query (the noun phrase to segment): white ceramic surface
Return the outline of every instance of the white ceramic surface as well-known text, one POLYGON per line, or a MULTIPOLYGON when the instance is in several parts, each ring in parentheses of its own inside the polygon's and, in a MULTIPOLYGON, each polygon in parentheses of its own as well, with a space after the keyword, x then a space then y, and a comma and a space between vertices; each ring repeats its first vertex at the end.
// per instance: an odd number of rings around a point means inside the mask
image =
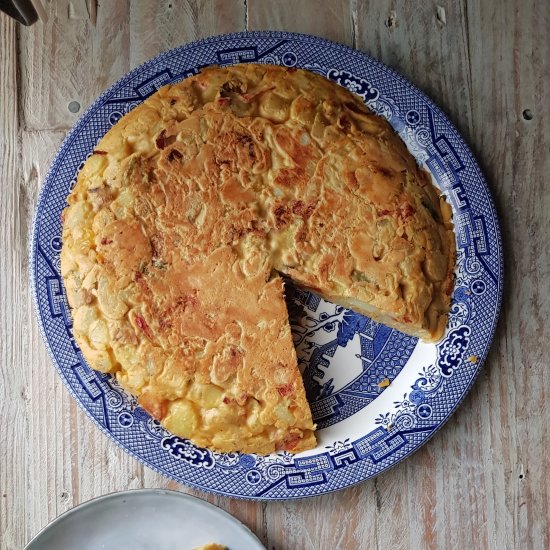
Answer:
POLYGON ((84 503, 70 510, 53 521, 27 545, 26 550, 183 550, 189 550, 208 543, 215 542, 226 545, 231 550, 265 550, 265 548, 250 530, 226 512, 202 500, 179 492, 156 489, 143 489, 110 494, 84 503))

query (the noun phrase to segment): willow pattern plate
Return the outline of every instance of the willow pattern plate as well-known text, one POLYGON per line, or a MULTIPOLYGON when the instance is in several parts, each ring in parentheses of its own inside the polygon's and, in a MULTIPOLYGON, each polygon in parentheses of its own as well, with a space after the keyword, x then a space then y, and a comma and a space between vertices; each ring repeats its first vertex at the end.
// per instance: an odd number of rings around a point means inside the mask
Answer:
POLYGON ((434 434, 455 410, 471 386, 484 361, 497 321, 502 291, 502 250, 496 214, 485 180, 469 149, 443 113, 419 90, 384 65, 359 52, 313 36, 276 32, 254 32, 212 37, 171 50, 138 67, 103 93, 80 119, 62 145, 45 180, 37 207, 30 252, 32 281, 39 322, 52 359, 69 391, 103 432, 146 465, 182 483, 229 496, 259 499, 283 499, 305 497, 341 489, 376 475, 408 456, 434 434), (163 85, 195 74, 202 66, 243 62, 270 63, 315 71, 360 95, 368 106, 389 120, 420 164, 424 166, 452 205, 457 241, 456 283, 446 335, 438 344, 428 344, 325 301, 316 295, 289 288, 288 303, 297 351, 314 417, 319 427, 317 449, 294 456, 283 453, 264 457, 247 454, 222 454, 199 448, 167 432, 129 397, 111 377, 90 370, 73 339, 71 318, 59 269, 60 215, 77 173, 99 140, 120 118, 163 85))

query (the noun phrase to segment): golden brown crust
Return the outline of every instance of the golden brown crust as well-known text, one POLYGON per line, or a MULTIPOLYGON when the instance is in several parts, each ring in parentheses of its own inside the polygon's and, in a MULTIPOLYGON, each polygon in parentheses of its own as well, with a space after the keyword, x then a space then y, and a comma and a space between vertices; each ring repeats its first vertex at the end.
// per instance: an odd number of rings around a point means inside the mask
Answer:
POLYGON ((115 374, 123 386, 138 396, 139 402, 173 432, 219 450, 267 453, 281 447, 294 452, 315 446, 311 416, 297 366, 283 296, 283 284, 273 268, 330 299, 426 340, 437 340, 444 332, 453 282, 454 237, 450 223, 450 210, 386 121, 374 115, 350 92, 313 73, 265 65, 239 65, 225 68, 212 67, 176 85, 164 87, 123 118, 104 136, 80 173, 66 211, 63 232, 62 271, 74 317, 74 334, 92 368, 115 374))

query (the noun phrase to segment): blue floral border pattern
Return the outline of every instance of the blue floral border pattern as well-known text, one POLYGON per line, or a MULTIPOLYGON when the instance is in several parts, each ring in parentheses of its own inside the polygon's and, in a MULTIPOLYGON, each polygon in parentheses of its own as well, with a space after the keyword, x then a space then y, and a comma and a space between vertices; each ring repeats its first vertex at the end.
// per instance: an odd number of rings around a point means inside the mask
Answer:
POLYGON ((433 103, 399 75, 365 55, 338 44, 306 35, 278 32, 255 32, 213 37, 166 52, 131 72, 99 97, 71 131, 53 161, 39 198, 29 253, 34 296, 40 327, 56 368, 73 396, 103 432, 146 465, 180 482, 209 491, 244 498, 271 499, 301 498, 340 489, 375 476, 412 453, 443 425, 469 390, 488 351, 498 316, 502 291, 502 248, 495 210, 486 183, 473 157, 455 129, 433 103), (112 378, 89 370, 72 336, 72 324, 59 270, 60 214, 78 172, 102 135, 120 118, 163 85, 197 73, 203 66, 245 62, 271 63, 305 68, 323 75, 357 93, 377 113, 387 118, 418 160, 429 171, 452 206, 457 239, 456 285, 446 337, 435 347, 435 360, 427 360, 405 392, 393 401, 393 407, 378 408, 376 399, 391 389, 378 384, 382 378, 393 384, 410 375, 409 359, 417 341, 347 310, 320 301, 316 295, 296 292, 288 306, 302 308, 293 329, 313 410, 321 427, 334 428, 373 408, 378 413, 365 434, 332 441, 310 454, 295 456, 285 453, 266 456, 215 453, 170 434, 154 420, 112 378), (341 348, 358 346, 355 359, 361 367, 360 374, 337 387, 330 364, 341 348))

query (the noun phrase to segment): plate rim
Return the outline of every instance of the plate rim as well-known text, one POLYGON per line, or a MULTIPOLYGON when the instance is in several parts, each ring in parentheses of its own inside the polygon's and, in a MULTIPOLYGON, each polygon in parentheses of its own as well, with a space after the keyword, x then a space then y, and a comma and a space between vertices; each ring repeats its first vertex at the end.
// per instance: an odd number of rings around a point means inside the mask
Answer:
POLYGON ((34 550, 33 545, 40 542, 40 538, 45 535, 47 531, 61 523, 69 517, 80 512, 88 507, 95 506, 105 501, 112 500, 116 500, 120 498, 131 498, 142 495, 149 496, 167 496, 184 500, 196 504, 203 505, 219 514, 224 516, 238 526, 245 534, 249 535, 258 546, 258 550, 265 550, 265 547, 256 534, 245 524, 237 518, 222 508, 199 497, 177 490, 161 488, 138 488, 134 489, 128 489, 121 491, 115 491, 94 497, 68 509, 48 522, 45 526, 28 541, 22 550, 34 550))
POLYGON ((294 32, 266 30, 218 34, 187 42, 165 50, 131 70, 108 86, 85 110, 75 122, 58 148, 42 181, 36 204, 32 223, 29 229, 28 249, 29 271, 35 316, 49 356, 65 387, 71 396, 97 427, 120 448, 146 466, 156 472, 182 485, 205 492, 242 500, 267 501, 302 500, 332 493, 350 488, 382 474, 401 463, 429 442, 447 423, 470 392, 480 374, 493 343, 502 308, 504 280, 504 253, 501 226, 494 198, 491 189, 474 153, 454 124, 440 107, 425 93, 413 83, 384 63, 357 49, 316 35, 294 32), (487 330, 486 344, 478 360, 475 372, 461 395, 432 432, 420 444, 373 475, 354 481, 343 486, 329 489, 318 489, 313 494, 303 495, 266 496, 237 495, 201 485, 187 479, 183 481, 171 473, 150 462, 145 458, 138 455, 99 423, 77 396, 68 383, 51 347, 40 312, 38 286, 34 269, 39 233, 39 215, 47 196, 47 188, 45 184, 53 175, 58 158, 62 155, 76 136, 79 129, 94 113, 100 106, 101 100, 106 97, 116 88, 135 77, 141 72, 159 63, 167 54, 199 47, 214 42, 246 38, 254 39, 276 38, 321 43, 328 47, 342 51, 347 55, 353 55, 375 66, 406 87, 408 91, 413 92, 437 114, 468 154, 479 185, 486 191, 485 203, 489 206, 494 227, 496 248, 498 252, 498 283, 497 298, 490 326, 487 330))

